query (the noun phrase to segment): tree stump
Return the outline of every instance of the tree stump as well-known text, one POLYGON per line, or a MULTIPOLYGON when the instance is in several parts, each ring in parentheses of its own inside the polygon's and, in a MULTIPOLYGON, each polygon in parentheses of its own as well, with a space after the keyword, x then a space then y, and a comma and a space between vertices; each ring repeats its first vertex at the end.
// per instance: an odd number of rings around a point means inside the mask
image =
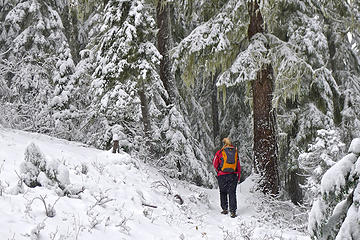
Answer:
POLYGON ((112 153, 119 153, 119 138, 117 134, 114 134, 113 137, 113 146, 112 153))

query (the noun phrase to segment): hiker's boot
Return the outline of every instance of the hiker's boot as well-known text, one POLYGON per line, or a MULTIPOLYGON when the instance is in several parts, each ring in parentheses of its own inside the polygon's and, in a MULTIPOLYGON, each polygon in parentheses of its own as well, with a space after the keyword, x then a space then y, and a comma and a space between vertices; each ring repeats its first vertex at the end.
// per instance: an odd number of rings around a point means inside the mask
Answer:
POLYGON ((222 211, 221 214, 226 214, 224 215, 228 214, 228 209, 227 211, 226 209, 222 211))
POLYGON ((230 214, 231 218, 235 218, 237 216, 235 211, 231 211, 230 214))

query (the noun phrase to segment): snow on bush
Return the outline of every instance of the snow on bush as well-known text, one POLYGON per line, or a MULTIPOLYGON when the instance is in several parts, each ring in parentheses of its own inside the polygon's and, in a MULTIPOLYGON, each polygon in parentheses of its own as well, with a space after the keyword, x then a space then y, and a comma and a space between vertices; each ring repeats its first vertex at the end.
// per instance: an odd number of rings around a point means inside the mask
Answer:
POLYGON ((24 161, 20 166, 20 170, 25 184, 29 187, 35 187, 40 185, 40 184, 37 179, 40 173, 45 171, 46 162, 45 157, 38 147, 33 143, 32 143, 26 148, 25 152, 25 156, 24 161))
POLYGON ((356 155, 351 153, 347 155, 338 162, 325 173, 321 181, 321 194, 325 196, 333 192, 338 195, 344 187, 346 184, 346 180, 353 167, 353 166, 357 159, 356 155))
POLYGON ((58 161, 54 160, 47 160, 43 153, 40 150, 38 146, 31 142, 25 150, 25 155, 24 162, 20 164, 21 177, 26 185, 32 188, 37 186, 41 186, 49 188, 55 187, 55 189, 59 188, 63 191, 67 189, 70 184, 69 174, 69 170, 62 164, 58 161))
POLYGON ((353 140, 349 148, 349 152, 359 155, 360 153, 360 138, 357 138, 353 140))
POLYGON ((308 231, 313 239, 360 239, 360 207, 360 189, 359 178, 360 174, 359 170, 360 158, 360 138, 356 138, 351 142, 349 149, 349 154, 344 157, 328 170, 324 175, 321 181, 321 194, 315 201, 309 215, 308 231))

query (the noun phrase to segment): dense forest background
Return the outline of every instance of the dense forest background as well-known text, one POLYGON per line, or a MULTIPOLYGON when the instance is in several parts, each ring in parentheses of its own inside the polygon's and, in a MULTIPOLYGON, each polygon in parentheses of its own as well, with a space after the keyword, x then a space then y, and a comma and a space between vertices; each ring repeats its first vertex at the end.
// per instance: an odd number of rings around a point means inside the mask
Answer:
POLYGON ((228 136, 239 149, 242 167, 242 178, 250 175, 254 166, 254 133, 253 118, 255 101, 263 98, 254 93, 254 81, 264 65, 271 67, 271 113, 275 130, 278 177, 281 198, 309 206, 320 191, 320 181, 326 171, 345 155, 352 139, 360 136, 360 1, 278 0, 258 1, 226 0, 172 0, 0 0, 0 124, 7 127, 42 133, 70 140, 79 141, 104 149, 111 149, 113 134, 120 136, 120 148, 155 166, 168 176, 186 180, 209 187, 216 186, 211 157, 221 145, 221 139, 228 136), (262 32, 249 32, 254 5, 257 5, 263 19, 262 32))

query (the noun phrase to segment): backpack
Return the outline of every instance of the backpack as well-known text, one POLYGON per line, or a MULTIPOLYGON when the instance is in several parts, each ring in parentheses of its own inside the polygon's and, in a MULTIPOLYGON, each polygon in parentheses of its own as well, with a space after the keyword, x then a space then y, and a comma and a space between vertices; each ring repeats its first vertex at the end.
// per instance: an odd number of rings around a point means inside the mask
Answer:
POLYGON ((237 168, 238 155, 237 148, 233 147, 226 147, 222 149, 221 154, 222 155, 221 160, 219 167, 219 170, 223 172, 227 172, 232 173, 230 172, 235 172, 237 168))

